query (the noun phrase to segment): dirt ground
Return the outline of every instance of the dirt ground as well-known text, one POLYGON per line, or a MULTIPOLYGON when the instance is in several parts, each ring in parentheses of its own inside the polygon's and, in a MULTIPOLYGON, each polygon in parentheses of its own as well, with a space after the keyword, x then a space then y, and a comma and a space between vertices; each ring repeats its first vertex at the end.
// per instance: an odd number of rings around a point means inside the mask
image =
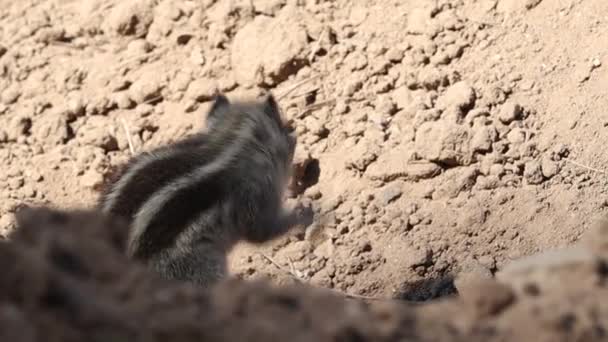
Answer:
POLYGON ((263 89, 274 92, 286 115, 296 126, 299 139, 296 162, 300 187, 297 200, 311 201, 316 211, 315 223, 304 232, 262 246, 240 245, 231 255, 231 274, 246 280, 269 279, 275 285, 302 283, 355 296, 423 301, 463 291, 469 282, 490 281, 515 259, 574 244, 608 208, 605 152, 608 74, 606 54, 608 1, 600 0, 373 0, 369 1, 261 0, 163 0, 28 0, 19 2, 0 0, 0 155, 5 165, 0 175, 0 228, 5 236, 14 228, 14 211, 20 203, 44 204, 62 208, 88 207, 95 202, 98 187, 110 170, 135 153, 178 139, 202 127, 209 101, 217 89, 232 98, 258 95, 263 89))

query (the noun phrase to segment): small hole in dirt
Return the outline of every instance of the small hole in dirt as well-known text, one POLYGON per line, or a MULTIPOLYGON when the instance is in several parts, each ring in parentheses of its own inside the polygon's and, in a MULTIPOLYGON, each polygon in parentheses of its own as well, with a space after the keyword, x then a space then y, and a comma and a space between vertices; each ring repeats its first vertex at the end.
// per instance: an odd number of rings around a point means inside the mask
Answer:
POLYGON ((178 36, 177 35, 176 41, 178 45, 186 45, 193 37, 193 35, 189 34, 182 34, 178 36))
POLYGON ((322 57, 327 55, 327 50, 323 48, 319 48, 321 49, 317 50, 316 55, 322 57))
POLYGON ((318 183, 319 178, 320 174, 320 167, 318 159, 314 159, 305 167, 304 175, 301 180, 303 188, 307 188, 312 186, 318 183))
POLYGON ((317 96, 317 92, 316 91, 312 91, 305 95, 305 104, 308 106, 314 104, 316 101, 317 96))

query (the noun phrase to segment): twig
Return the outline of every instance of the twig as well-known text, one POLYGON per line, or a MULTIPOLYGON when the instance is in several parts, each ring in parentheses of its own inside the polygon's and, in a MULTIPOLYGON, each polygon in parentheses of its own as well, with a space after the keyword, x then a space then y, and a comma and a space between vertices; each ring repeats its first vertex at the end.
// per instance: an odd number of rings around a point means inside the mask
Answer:
POLYGON ((293 85, 281 94, 277 96, 277 100, 280 100, 284 98, 291 93, 300 87, 306 84, 323 76, 325 76, 325 73, 321 73, 316 75, 315 75, 301 81, 293 85))
POLYGON ((144 101, 142 102, 146 104, 158 101, 163 100, 163 96, 161 95, 154 97, 144 101))
POLYGON ((168 50, 167 48, 162 48, 160 49, 155 51, 151 51, 141 55, 134 56, 123 61, 118 64, 118 65, 114 66, 114 70, 119 70, 132 62, 157 55, 160 56, 160 55, 168 50))
POLYGON ((577 166, 588 170, 591 171, 604 174, 607 174, 608 172, 588 166, 585 165, 575 161, 568 158, 561 158, 564 160, 572 164, 577 166))
POLYGON ((314 58, 315 55, 320 46, 321 42, 326 31, 326 27, 323 27, 318 39, 315 43, 314 47, 311 50, 309 58, 308 58, 311 63, 313 62, 314 58))
POLYGON ((134 147, 130 133, 128 126, 128 125, 124 119, 122 117, 120 120, 122 125, 125 132, 125 133, 129 147, 129 148, 131 155, 131 156, 135 155, 135 151, 134 147))
MULTIPOLYGON (((298 275, 296 270, 291 259, 289 259, 290 263, 290 270, 281 265, 277 262, 268 256, 262 253, 258 253, 272 264, 281 271, 292 276, 294 278, 301 283, 308 283, 298 275)), ((385 300, 392 300, 389 298, 380 298, 362 295, 345 293, 338 290, 334 289, 325 288, 325 290, 331 291, 337 295, 343 296, 347 298, 355 299, 368 300, 378 301, 385 300)))
POLYGON ((298 275, 282 266, 277 262, 268 256, 260 252, 259 254, 274 265, 276 267, 280 270, 292 276, 299 281, 302 282, 302 280, 298 275))
POLYGON ((317 109, 324 107, 324 106, 333 104, 337 101, 334 99, 331 99, 323 101, 307 106, 299 113, 298 117, 300 117, 300 118, 305 116, 311 112, 317 109))

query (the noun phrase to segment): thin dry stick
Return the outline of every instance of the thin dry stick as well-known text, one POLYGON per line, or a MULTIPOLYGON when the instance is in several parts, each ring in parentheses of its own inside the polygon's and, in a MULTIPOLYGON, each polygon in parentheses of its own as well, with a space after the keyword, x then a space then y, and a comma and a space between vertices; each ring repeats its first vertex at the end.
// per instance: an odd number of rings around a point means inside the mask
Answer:
POLYGON ((326 27, 325 26, 319 35, 319 39, 316 41, 314 46, 311 51, 309 58, 308 58, 311 63, 313 62, 314 56, 318 50, 323 39, 324 35, 326 31, 326 27))
MULTIPOLYGON (((262 253, 258 253, 272 264, 278 269, 283 272, 291 276, 301 283, 308 283, 296 273, 297 271, 294 266, 290 259, 290 265, 291 271, 281 265, 277 262, 268 256, 262 253)), ((381 300, 391 300, 386 298, 378 298, 369 296, 353 294, 345 293, 335 289, 324 288, 338 295, 343 296, 347 298, 378 301, 381 300)))
POLYGON ((284 98, 291 93, 302 86, 325 75, 325 73, 321 73, 316 75, 315 75, 301 81, 293 85, 281 94, 277 96, 277 100, 280 100, 284 98))
POLYGON ((309 94, 319 90, 321 88, 317 87, 314 87, 314 88, 304 91, 295 94, 290 97, 292 99, 296 99, 300 97, 306 96, 309 94))
POLYGON ((259 253, 260 255, 273 264, 277 268, 285 273, 290 275, 299 281, 302 282, 302 280, 298 275, 282 266, 277 262, 268 256, 262 253, 259 253))
POLYGON ((298 117, 302 117, 317 109, 324 107, 324 106, 334 104, 336 100, 334 99, 331 99, 316 103, 306 107, 299 113, 298 117))
POLYGON ((591 171, 604 174, 607 174, 608 172, 588 166, 567 158, 561 158, 564 160, 572 164, 577 166, 588 170, 591 171))
POLYGON ((132 62, 157 55, 159 56, 163 53, 169 49, 166 48, 162 48, 156 51, 151 51, 147 53, 140 55, 134 56, 123 61, 114 67, 114 70, 119 70, 132 62))
POLYGON ((135 155, 135 151, 134 147, 128 126, 125 120, 121 118, 120 120, 122 125, 125 132, 125 133, 129 147, 130 152, 132 156, 135 155))

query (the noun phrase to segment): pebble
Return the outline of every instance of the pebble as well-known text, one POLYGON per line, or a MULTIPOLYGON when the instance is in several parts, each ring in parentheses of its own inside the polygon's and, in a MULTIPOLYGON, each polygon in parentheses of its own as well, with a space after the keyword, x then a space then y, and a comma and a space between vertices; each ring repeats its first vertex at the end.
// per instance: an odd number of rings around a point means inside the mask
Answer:
POLYGON ((499 120, 505 124, 508 124, 520 118, 522 113, 522 108, 519 104, 512 101, 507 101, 501 108, 499 114, 499 120))
POLYGON ((85 187, 91 189, 96 187, 102 184, 104 180, 103 175, 95 170, 89 170, 83 174, 80 178, 80 184, 85 187))
POLYGON ((531 161, 526 163, 524 167, 524 171, 523 175, 528 184, 536 185, 542 183, 544 179, 543 174, 541 168, 541 164, 537 161, 531 161))
POLYGON ((12 104, 17 101, 21 94, 21 90, 17 84, 12 84, 0 94, 0 100, 3 104, 7 105, 12 104))
POLYGON ((541 161, 541 167, 543 176, 547 178, 550 178, 556 175, 559 171, 559 165, 557 162, 553 161, 548 157, 544 157, 541 161))
POLYGON ((512 144, 520 144, 524 142, 525 142, 525 134, 523 130, 521 129, 516 127, 511 130, 507 135, 507 140, 512 144))
POLYGON ((401 196, 403 191, 402 190, 401 185, 397 183, 392 183, 388 185, 381 191, 381 193, 379 197, 380 203, 385 206, 389 204, 401 196))

